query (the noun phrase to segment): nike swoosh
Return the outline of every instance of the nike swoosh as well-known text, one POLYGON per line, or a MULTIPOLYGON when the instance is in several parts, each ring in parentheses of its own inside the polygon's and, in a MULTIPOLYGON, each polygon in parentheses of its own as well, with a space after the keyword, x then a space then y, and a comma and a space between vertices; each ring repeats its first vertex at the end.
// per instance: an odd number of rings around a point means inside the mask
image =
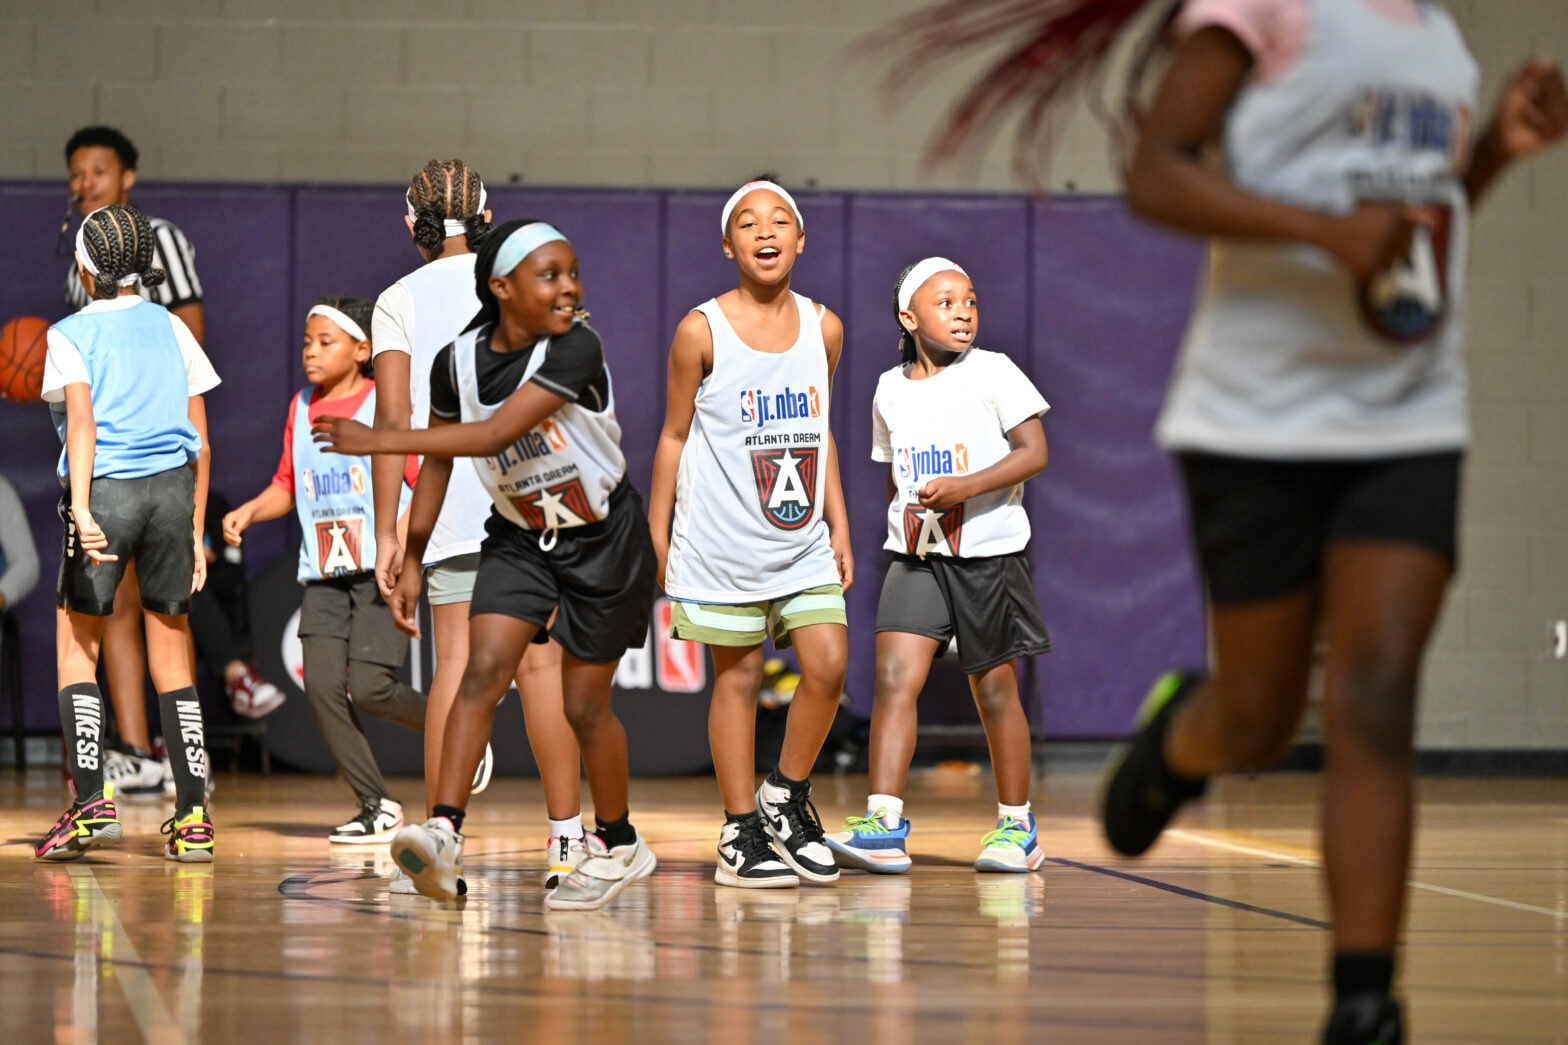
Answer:
POLYGON ((718 855, 720 862, 732 870, 739 866, 740 861, 738 855, 733 857, 727 857, 721 851, 718 855))

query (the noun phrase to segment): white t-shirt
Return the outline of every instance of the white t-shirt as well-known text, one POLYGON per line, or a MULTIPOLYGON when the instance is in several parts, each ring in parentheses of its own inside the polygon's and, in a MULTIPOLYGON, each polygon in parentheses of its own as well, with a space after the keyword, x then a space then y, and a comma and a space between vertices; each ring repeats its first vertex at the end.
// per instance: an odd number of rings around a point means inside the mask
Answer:
MULTIPOLYGON (((440 350, 454 341, 479 310, 474 273, 476 255, 467 253, 430 261, 387 288, 377 299, 372 321, 372 349, 374 358, 393 350, 410 356, 410 388, 413 428, 427 428, 430 414, 430 368, 440 350)), ((491 510, 491 498, 471 467, 454 465, 442 507, 425 552, 423 565, 430 566, 456 556, 477 553, 484 536, 484 524, 491 510)))
MULTIPOLYGON (((47 350, 41 396, 45 402, 63 403, 65 386, 74 383, 91 383, 84 361, 77 348, 63 332, 51 326, 47 333, 47 350)), ((185 363, 189 396, 203 395, 219 384, 220 380, 204 351, 181 319, 171 313, 168 317, 185 363)), ((94 300, 82 308, 81 313, 105 312, 135 307, 143 301, 141 297, 128 295, 104 300, 94 300)))
POLYGON ((892 464, 895 493, 888 509, 886 549, 902 554, 980 557, 1012 554, 1026 548, 1031 527, 1023 505, 1022 483, 987 493, 947 508, 927 510, 919 505, 918 493, 930 479, 945 475, 965 475, 991 466, 1011 452, 1006 432, 1050 409, 1027 375, 1005 354, 972 347, 941 371, 921 380, 910 380, 900 365, 881 374, 873 401, 873 460, 892 464))

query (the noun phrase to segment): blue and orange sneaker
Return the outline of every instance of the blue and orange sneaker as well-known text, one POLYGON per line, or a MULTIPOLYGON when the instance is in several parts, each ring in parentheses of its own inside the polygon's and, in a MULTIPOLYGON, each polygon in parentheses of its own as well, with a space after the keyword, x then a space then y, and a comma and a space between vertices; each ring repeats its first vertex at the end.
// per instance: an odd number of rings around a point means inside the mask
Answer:
POLYGON ((49 832, 35 846, 35 856, 40 859, 66 861, 79 858, 94 846, 118 842, 124 834, 113 799, 115 791, 114 783, 105 783, 103 791, 91 799, 75 802, 56 822, 49 832))
POLYGON ((848 817, 845 821, 846 830, 825 836, 827 844, 846 865, 881 874, 896 874, 908 872, 913 864, 906 847, 912 825, 908 819, 900 818, 896 826, 888 826, 886 809, 869 810, 864 817, 848 817))
POLYGON ((204 806, 197 805, 185 814, 173 817, 162 825, 162 833, 170 836, 164 850, 164 856, 168 859, 186 863, 211 862, 214 858, 214 828, 204 806))
POLYGON ((1031 812, 1026 821, 1009 818, 999 820, 997 828, 984 836, 981 851, 974 864, 976 871, 1009 872, 1033 872, 1043 864, 1046 857, 1038 843, 1036 821, 1031 812))

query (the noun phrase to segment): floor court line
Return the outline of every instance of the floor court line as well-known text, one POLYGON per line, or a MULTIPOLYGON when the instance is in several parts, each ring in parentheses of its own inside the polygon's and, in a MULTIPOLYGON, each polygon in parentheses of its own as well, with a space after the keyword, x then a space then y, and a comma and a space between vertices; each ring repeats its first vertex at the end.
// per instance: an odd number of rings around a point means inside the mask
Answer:
POLYGON ((72 866, 67 869, 77 895, 91 906, 99 923, 108 928, 112 934, 111 955, 100 959, 111 965, 144 1040, 162 1045, 182 1045, 188 1039, 146 971, 146 967, 115 911, 113 904, 102 890, 92 869, 87 866, 72 866), (117 961, 114 955, 124 955, 124 961, 117 961))
MULTIPOLYGON (((1166 836, 1208 847, 1275 860, 1281 860, 1312 867, 1322 867, 1321 856, 1311 851, 1241 836, 1247 844, 1229 841, 1192 829, 1173 829, 1165 832, 1166 836)), ((1493 896, 1411 880, 1408 884, 1410 888, 1550 917, 1560 922, 1568 919, 1568 910, 1556 910, 1493 896)))

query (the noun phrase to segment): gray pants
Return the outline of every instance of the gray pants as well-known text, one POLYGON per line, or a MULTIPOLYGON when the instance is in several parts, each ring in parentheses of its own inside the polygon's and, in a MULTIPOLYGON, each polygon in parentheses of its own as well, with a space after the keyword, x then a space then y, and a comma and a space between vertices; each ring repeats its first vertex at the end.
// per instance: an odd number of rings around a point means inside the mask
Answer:
POLYGON ((386 786, 357 717, 358 712, 423 731, 427 697, 396 679, 407 646, 375 588, 374 577, 368 574, 307 584, 300 622, 304 664, 304 686, 314 718, 337 765, 362 803, 388 797, 386 786))

